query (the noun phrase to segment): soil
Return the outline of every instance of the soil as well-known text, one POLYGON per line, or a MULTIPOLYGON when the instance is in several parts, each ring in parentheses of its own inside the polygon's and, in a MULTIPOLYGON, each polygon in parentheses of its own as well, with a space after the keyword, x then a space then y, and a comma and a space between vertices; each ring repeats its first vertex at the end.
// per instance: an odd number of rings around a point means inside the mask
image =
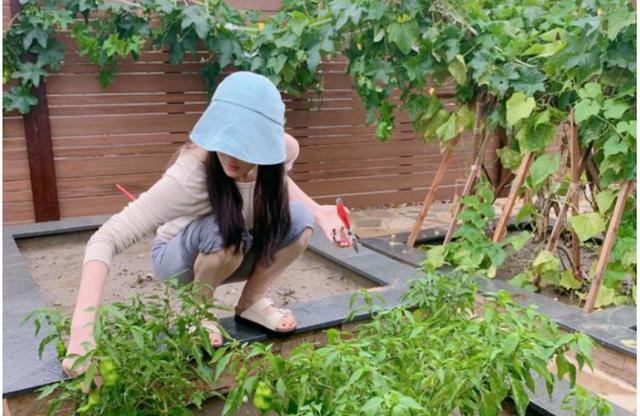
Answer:
MULTIPOLYGON (((18 241, 18 245, 46 305, 59 307, 64 314, 72 315, 79 286, 85 245, 93 232, 88 231, 52 236, 23 239, 18 241)), ((276 305, 283 306, 329 296, 338 293, 373 287, 373 283, 307 250, 287 268, 275 282, 268 294, 274 301, 276 305)), ((132 246, 115 257, 102 297, 102 302, 124 301, 130 295, 139 295, 163 291, 164 285, 154 277, 149 256, 151 245, 154 237, 150 236, 132 246)), ((241 281, 221 285, 214 293, 217 301, 231 307, 235 306, 240 295, 245 282, 241 281)), ((221 317, 231 315, 233 311, 220 311, 217 315, 221 317)))
MULTIPOLYGON (((541 247, 539 243, 535 243, 530 240, 524 246, 521 250, 517 252, 510 248, 507 251, 508 255, 504 263, 497 271, 496 278, 503 280, 509 280, 519 273, 523 272, 526 268, 530 266, 536 255, 545 247, 541 247)), ((563 303, 579 307, 581 306, 581 300, 566 293, 561 292, 561 288, 543 287, 539 293, 563 303)), ((585 271, 589 270, 593 262, 596 262, 599 254, 597 250, 585 247, 581 247, 580 254, 581 270, 585 271)), ((572 267, 570 258, 571 254, 569 250, 557 249, 556 254, 561 262, 561 270, 572 267)))

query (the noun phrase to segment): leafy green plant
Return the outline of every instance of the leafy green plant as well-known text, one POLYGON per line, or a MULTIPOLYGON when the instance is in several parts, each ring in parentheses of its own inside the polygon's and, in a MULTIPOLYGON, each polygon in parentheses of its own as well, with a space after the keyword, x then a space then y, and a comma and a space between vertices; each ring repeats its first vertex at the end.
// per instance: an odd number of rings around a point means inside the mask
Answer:
MULTIPOLYGON (((534 307, 523 308, 516 305, 504 291, 489 296, 482 314, 477 313, 475 301, 477 287, 469 275, 457 272, 445 277, 429 272, 426 278, 413 281, 410 290, 402 297, 416 308, 401 307, 376 313, 371 321, 348 334, 332 329, 327 332, 328 345, 316 349, 309 343, 301 344, 285 359, 273 353, 262 345, 254 345, 251 355, 260 358, 247 366, 248 377, 229 393, 225 414, 231 414, 240 403, 242 397, 254 397, 254 405, 264 412, 270 411, 280 415, 358 414, 402 415, 421 414, 447 415, 457 412, 461 414, 498 414, 505 399, 512 398, 519 414, 524 415, 529 402, 529 393, 535 389, 532 373, 545 380, 547 391, 552 392, 557 379, 566 377, 574 386, 577 368, 565 358, 565 352, 574 352, 580 369, 584 364, 591 365, 591 340, 583 334, 562 334, 553 321, 535 311, 534 307), (549 361, 555 361, 559 374, 553 374, 548 367, 549 361)), ((574 398, 581 403, 576 409, 597 408, 601 415, 611 411, 606 402, 582 393, 574 398)))
POLYGON ((496 271, 504 262, 506 258, 505 246, 510 246, 516 250, 520 250, 531 236, 529 232, 525 231, 514 234, 499 242, 494 242, 488 234, 492 227, 495 216, 493 205, 494 196, 487 182, 483 180, 476 189, 476 194, 463 197, 461 201, 463 209, 459 216, 462 223, 456 230, 454 234, 454 240, 448 244, 427 248, 427 253, 425 266, 428 271, 434 271, 446 265, 452 266, 456 269, 470 274, 477 274, 491 278, 495 277, 496 271))
MULTIPOLYGON (((204 319, 214 319, 211 310, 217 305, 196 303, 193 299, 189 285, 171 290, 167 287, 164 294, 131 297, 127 303, 118 302, 100 307, 94 327, 95 348, 91 348, 83 355, 67 355, 77 358, 74 367, 89 364, 84 375, 52 384, 42 389, 39 399, 52 397, 48 404, 48 414, 53 414, 66 402, 75 402, 77 414, 88 415, 175 415, 190 414, 189 405, 200 406, 207 397, 221 396, 212 389, 225 369, 233 372, 238 364, 234 356, 237 342, 215 350, 211 347, 207 331, 199 323, 204 319)), ((37 330, 47 322, 51 333, 41 341, 40 354, 47 344, 54 341, 64 347, 64 340, 69 332, 69 319, 63 319, 56 310, 39 309, 27 316, 26 320, 33 320, 37 330)), ((58 358, 63 359, 67 354, 58 348, 58 358)))

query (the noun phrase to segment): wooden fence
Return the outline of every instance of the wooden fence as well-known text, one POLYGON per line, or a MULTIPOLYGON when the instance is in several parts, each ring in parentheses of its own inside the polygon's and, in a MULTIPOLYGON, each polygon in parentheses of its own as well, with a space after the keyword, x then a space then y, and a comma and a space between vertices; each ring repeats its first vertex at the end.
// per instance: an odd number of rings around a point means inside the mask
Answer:
MULTIPOLYGON (((99 85, 97 67, 78 55, 67 35, 59 35, 67 47, 62 71, 46 78, 47 105, 40 116, 48 116, 60 218, 79 216, 116 213, 128 202, 113 186, 118 182, 135 193, 141 193, 160 177, 175 149, 186 140, 191 129, 207 106, 207 98, 199 71, 201 67, 199 60, 204 51, 194 58, 188 54, 181 65, 170 65, 167 52, 146 49, 138 61, 123 60, 113 85, 103 90, 99 85)), ((345 59, 337 59, 320 65, 325 91, 319 98, 312 93, 296 98, 286 96, 286 130, 298 139, 302 149, 291 176, 307 193, 320 203, 331 203, 340 195, 349 206, 359 207, 422 201, 441 158, 437 143, 423 144, 412 131, 406 114, 398 114, 395 135, 386 143, 377 143, 374 136, 375 126, 365 126, 365 113, 348 77, 345 59)), ((4 223, 34 222, 37 206, 47 202, 33 199, 31 178, 34 162, 29 163, 25 136, 25 119, 17 112, 3 114, 4 223)), ((456 190, 461 191, 472 153, 472 139, 467 135, 457 150, 438 195, 438 199, 450 199, 456 190)), ((277 2, 233 1, 233 5, 247 8, 261 5, 261 9, 271 11, 277 8, 277 2)), ((8 0, 3 0, 5 26, 10 18, 8 0)), ((438 91, 440 96, 451 96, 451 89, 445 88, 438 91)), ((447 106, 452 109, 455 101, 448 99, 447 106)))

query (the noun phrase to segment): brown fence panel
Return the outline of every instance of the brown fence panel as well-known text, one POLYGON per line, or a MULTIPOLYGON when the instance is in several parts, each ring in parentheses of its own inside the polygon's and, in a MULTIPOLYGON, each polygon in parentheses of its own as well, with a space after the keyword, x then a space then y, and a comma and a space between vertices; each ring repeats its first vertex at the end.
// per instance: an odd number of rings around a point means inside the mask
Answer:
MULTIPOLYGON (((170 65, 168 53, 146 49, 138 61, 122 60, 115 81, 106 89, 100 88, 97 67, 78 54, 68 36, 63 34, 58 37, 68 46, 62 71, 47 77, 48 102, 61 216, 66 217, 115 213, 126 205, 127 200, 114 189, 117 182, 136 194, 145 190, 161 176, 172 153, 187 140, 189 132, 207 106, 207 98, 201 76, 199 58, 207 52, 200 51, 194 59, 188 53, 180 66, 170 65)), ((333 203, 336 196, 342 196, 347 204, 358 207, 422 201, 440 159, 438 144, 420 142, 412 131, 406 114, 397 114, 395 135, 386 143, 377 143, 374 137, 375 126, 365 125, 365 112, 346 72, 346 61, 340 58, 320 65, 325 92, 319 97, 310 91, 302 97, 283 96, 287 107, 287 131, 298 139, 302 150, 291 175, 300 186, 320 203, 333 203)), ((21 116, 4 114, 4 223, 34 221, 21 116)), ((450 199, 464 177, 471 157, 472 140, 469 136, 457 150, 455 158, 437 197, 450 199)), ((231 3, 243 8, 259 6, 268 13, 278 9, 279 1, 237 0, 231 3)), ((451 96, 451 87, 438 91, 442 97, 451 96)), ((456 103, 449 99, 446 104, 451 110, 456 103)))
POLYGON ((3 146, 3 223, 23 223, 34 222, 35 218, 27 154, 23 119, 19 112, 15 111, 4 115, 2 136, 3 146))

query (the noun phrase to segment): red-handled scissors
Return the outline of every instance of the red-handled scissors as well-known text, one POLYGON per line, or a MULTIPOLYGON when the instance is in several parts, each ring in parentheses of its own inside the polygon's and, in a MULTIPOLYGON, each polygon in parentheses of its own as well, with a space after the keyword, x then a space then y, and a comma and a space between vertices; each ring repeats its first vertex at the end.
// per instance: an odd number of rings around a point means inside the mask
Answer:
POLYGON ((136 198, 135 196, 130 193, 122 186, 118 184, 115 184, 116 188, 127 197, 130 201, 134 201, 136 198))
POLYGON ((348 213, 341 199, 342 198, 336 198, 336 206, 338 215, 343 223, 346 231, 347 238, 340 237, 340 239, 337 238, 335 228, 333 231, 333 238, 336 243, 342 246, 349 245, 353 247, 356 252, 358 252, 358 241, 359 237, 354 233, 352 228, 348 213))

